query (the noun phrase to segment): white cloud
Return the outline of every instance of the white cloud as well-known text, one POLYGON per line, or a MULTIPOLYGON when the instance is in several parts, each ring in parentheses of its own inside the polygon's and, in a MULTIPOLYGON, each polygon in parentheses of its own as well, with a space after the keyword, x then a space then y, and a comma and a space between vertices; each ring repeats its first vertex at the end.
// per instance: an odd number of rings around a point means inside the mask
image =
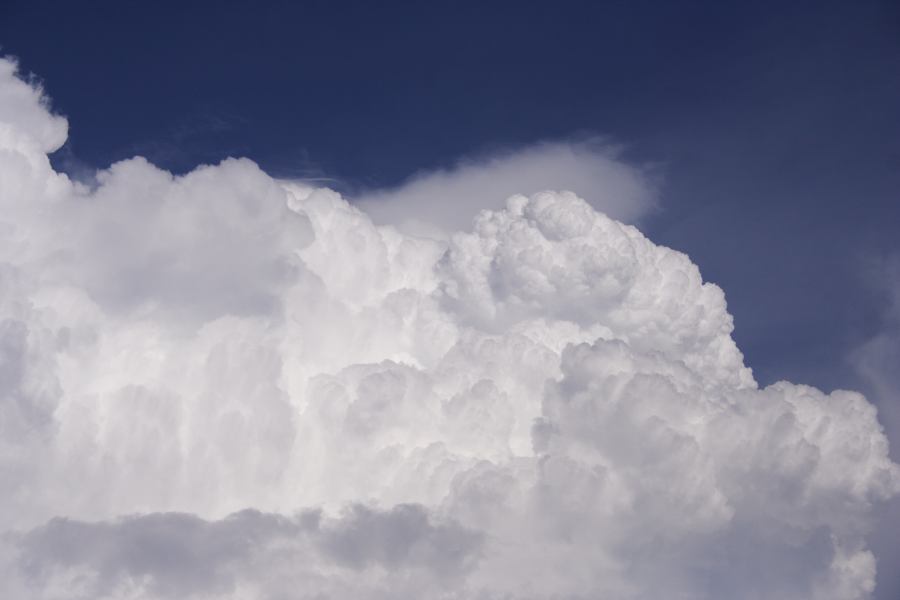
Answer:
MULTIPOLYGON (((458 232, 433 238, 405 235, 392 226, 380 227, 333 191, 273 180, 247 160, 229 160, 176 178, 138 158, 112 165, 89 190, 52 171, 45 153, 53 147, 44 133, 59 123, 4 62, 0 86, 32 100, 1 108, 0 162, 0 487, 7 491, 0 517, 0 590, 6 598, 585 598, 866 598, 872 591, 876 562, 865 544, 876 504, 900 492, 900 469, 892 463, 874 408, 861 395, 786 383, 759 389, 731 337, 732 323, 721 289, 704 281, 687 256, 649 242, 638 230, 607 217, 569 191, 512 196, 458 232)), ((615 172, 609 190, 623 189, 615 172)))
POLYGON ((249 160, 227 160, 214 167, 201 167, 182 177, 174 177, 139 158, 120 162, 98 175, 99 186, 58 207, 59 233, 66 238, 67 249, 51 264, 64 279, 68 274, 80 278, 71 284, 82 287, 106 309, 117 309, 152 306, 194 313, 205 318, 218 314, 255 314, 269 310, 299 266, 295 251, 310 241, 309 220, 285 206, 284 190, 249 160))
MULTIPOLYGON (((27 83, 16 76, 17 64, 10 59, 0 59, 0 78, 4 83, 0 93, 0 132, 5 149, 12 148, 48 153, 58 149, 64 144, 67 136, 67 123, 65 119, 50 113, 47 102, 39 86, 27 83)), ((35 152, 22 152, 26 156, 35 152)))
POLYGON ((419 173, 395 188, 370 190, 353 199, 378 224, 392 224, 408 232, 435 236, 467 229, 480 209, 502 209, 504 199, 515 194, 530 194, 546 190, 570 190, 587 199, 595 209, 623 222, 634 222, 657 206, 655 178, 650 168, 639 168, 622 161, 619 150, 600 139, 542 143, 461 161, 449 168, 419 173))

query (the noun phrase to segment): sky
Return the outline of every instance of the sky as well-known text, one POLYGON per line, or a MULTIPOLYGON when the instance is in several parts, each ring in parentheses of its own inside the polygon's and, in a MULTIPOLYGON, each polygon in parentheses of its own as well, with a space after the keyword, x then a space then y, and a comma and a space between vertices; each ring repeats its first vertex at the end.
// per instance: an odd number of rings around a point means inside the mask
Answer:
POLYGON ((57 164, 98 168, 137 154, 177 173, 230 156, 247 156, 279 177, 320 178, 345 191, 390 188, 418 173, 448 167, 462 159, 542 143, 601 136, 622 147, 633 161, 654 165, 662 182, 659 210, 643 228, 656 241, 689 253, 709 279, 726 288, 741 347, 761 381, 802 380, 828 388, 859 386, 846 352, 878 332, 888 299, 863 276, 862 262, 886 260, 897 252, 900 139, 900 13, 893 2, 732 3, 696 2, 572 3, 558 7, 543 3, 438 4, 354 3, 183 3, 148 11, 142 3, 94 3, 92 7, 8 1, 0 25, 4 52, 19 57, 23 68, 45 80, 50 97, 71 122, 69 142, 55 157, 57 164))
POLYGON ((0 552, 0 564, 31 564, 9 593, 56 595, 77 572, 85 597, 163 597, 214 591, 278 598, 295 578, 315 578, 335 598, 401 585, 411 596, 452 581, 460 592, 646 598, 673 586, 692 598, 778 593, 825 598, 896 598, 900 514, 877 428, 866 406, 836 390, 860 390, 876 408, 895 462, 900 458, 900 11, 892 2, 296 3, 65 3, 12 1, 0 6, 0 54, 17 60, 4 74, 5 212, 5 364, 3 388, 18 408, 8 413, 9 475, 16 499, 0 525, 23 536, 0 552), (116 562, 108 549, 169 530, 172 519, 195 533, 169 543, 195 557, 223 538, 230 551, 179 571, 162 559, 138 555, 116 562), (374 448, 370 477, 395 477, 395 490, 355 473, 341 447, 374 448), (497 551, 517 535, 550 539, 545 557, 497 551), (168 483, 166 495, 126 474, 136 464, 168 483), (605 413, 586 397, 647 398, 605 413), (537 569, 529 590, 515 588, 507 575, 524 565, 537 569), (754 573, 775 571, 778 556, 786 563, 767 591, 753 588, 754 573), (71 482, 46 485, 68 469, 89 483, 69 499, 71 482), (174 430, 181 449, 154 459, 151 451, 174 430), (746 400, 757 409, 716 417, 710 406, 733 406, 746 400), (610 541, 597 551, 578 535, 578 524, 610 541), (685 480, 670 497, 671 514, 652 502, 655 494, 685 480), (289 573, 284 557, 309 557, 309 572, 289 573), (130 441, 125 433, 136 416, 149 424, 130 441), (740 554, 742 547, 773 557, 771 564, 740 554), (240 400, 252 398, 261 417, 248 416, 240 400), (61 539, 90 548, 80 560, 61 539), (645 539, 648 526, 660 532, 659 549, 645 539), (867 517, 878 523, 872 536, 858 528, 867 517), (641 567, 639 557, 654 556, 660 568, 641 567), (540 532, 511 533, 534 520, 540 532), (729 556, 732 566, 708 563, 715 556, 729 556), (624 388, 611 364, 632 378, 624 388), (617 430, 645 442, 644 453, 617 430), (223 437, 203 443, 204 427, 223 437), (326 579, 335 568, 354 576, 326 579), (661 431, 645 411, 669 424, 661 431))

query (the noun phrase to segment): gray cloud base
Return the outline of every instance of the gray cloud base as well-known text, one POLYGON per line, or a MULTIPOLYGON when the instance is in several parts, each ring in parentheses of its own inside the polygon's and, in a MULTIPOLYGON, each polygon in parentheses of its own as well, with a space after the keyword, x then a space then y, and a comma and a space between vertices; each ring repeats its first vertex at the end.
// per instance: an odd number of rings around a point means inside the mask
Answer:
MULTIPOLYGON (((877 562, 865 543, 878 504, 900 492, 900 479, 873 406, 856 392, 820 390, 784 382, 760 390, 731 337, 732 323, 721 289, 705 282, 687 256, 649 242, 636 228, 614 221, 571 192, 535 192, 480 212, 464 231, 427 237, 380 225, 332 191, 272 179, 248 160, 228 160, 176 178, 139 158, 114 164, 89 188, 52 169, 46 155, 65 141, 66 122, 50 113, 39 91, 17 77, 12 62, 0 61, 0 479, 4 494, 0 521, 0 593, 17 599, 292 598, 803 598, 847 600, 871 596, 877 562)), ((642 180, 642 172, 617 161, 610 188, 642 180)))
POLYGON ((374 592, 389 596, 392 588, 418 578, 438 582, 461 575, 477 557, 481 537, 453 523, 434 523, 424 508, 414 505, 399 505, 386 512, 354 505, 338 518, 329 519, 313 510, 291 517, 246 510, 217 521, 208 521, 186 513, 160 513, 129 517, 110 522, 90 523, 57 518, 17 539, 19 568, 25 590, 56 585, 67 587, 60 592, 74 598, 118 597, 138 594, 162 598, 179 598, 208 595, 251 594, 269 598, 277 594, 289 596, 293 585, 306 588, 293 596, 308 597, 335 590, 326 582, 314 583, 323 573, 334 572, 352 587, 363 587, 370 578, 374 592))

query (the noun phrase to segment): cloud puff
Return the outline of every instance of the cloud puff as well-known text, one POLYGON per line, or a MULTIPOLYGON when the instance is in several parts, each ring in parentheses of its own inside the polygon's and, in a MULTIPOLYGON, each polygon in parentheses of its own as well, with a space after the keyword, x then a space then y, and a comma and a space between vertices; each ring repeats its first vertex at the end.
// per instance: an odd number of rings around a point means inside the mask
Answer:
POLYGON ((178 598, 210 594, 231 597, 288 595, 293 585, 303 587, 303 597, 319 597, 339 591, 346 593, 361 587, 387 597, 395 587, 415 589, 415 579, 446 581, 459 576, 477 562, 481 536, 454 523, 436 522, 423 507, 402 504, 384 512, 353 505, 339 517, 329 518, 313 510, 290 517, 245 510, 214 522, 184 513, 157 513, 121 518, 111 522, 92 523, 56 518, 16 540, 19 550, 19 586, 24 590, 56 588, 64 597, 88 599, 130 597, 178 598))
POLYGON ((249 160, 227 160, 214 167, 202 167, 176 178, 138 158, 117 163, 98 175, 98 187, 57 208, 59 235, 66 238, 66 248, 51 265, 60 271, 60 279, 75 271, 78 278, 72 284, 83 288, 109 311, 133 307, 187 311, 205 319, 218 314, 253 314, 269 311, 299 265, 294 254, 310 240, 308 219, 286 207, 284 191, 249 160))
POLYGON ((38 156, 37 152, 48 153, 56 150, 62 146, 66 140, 68 127, 65 119, 50 113, 40 86, 28 83, 16 77, 17 65, 13 60, 3 59, 0 62, 0 78, 4 83, 0 93, 0 137, 2 137, 4 149, 20 149, 22 156, 28 158, 29 154, 38 156))
POLYGON ((594 208, 622 221, 633 222, 656 207, 656 178, 650 167, 638 168, 621 160, 619 150, 600 139, 593 139, 539 143, 524 148, 461 161, 449 168, 419 173, 395 188, 370 190, 359 195, 356 200, 378 225, 391 224, 411 233, 442 235, 469 228, 472 220, 481 209, 502 209, 504 199, 515 194, 530 194, 549 189, 568 189, 587 199, 594 208))
MULTIPOLYGON (((0 517, 0 591, 8 598, 615 598, 866 598, 874 586, 875 558, 865 543, 876 505, 900 492, 900 471, 892 461, 874 408, 861 395, 786 383, 759 389, 731 337, 732 323, 721 289, 703 280, 687 256, 649 241, 636 229, 608 217, 570 191, 513 195, 460 232, 429 238, 380 225, 332 191, 272 179, 247 160, 229 160, 176 178, 138 158, 112 165, 90 189, 52 171, 46 155, 60 141, 45 132, 64 128, 35 90, 14 77, 14 67, 2 62, 0 98, 16 98, 1 110, 5 135, 0 137, 0 427, 0 486, 7 491, 0 517)), ((611 175, 608 193, 618 194, 620 181, 611 175)))

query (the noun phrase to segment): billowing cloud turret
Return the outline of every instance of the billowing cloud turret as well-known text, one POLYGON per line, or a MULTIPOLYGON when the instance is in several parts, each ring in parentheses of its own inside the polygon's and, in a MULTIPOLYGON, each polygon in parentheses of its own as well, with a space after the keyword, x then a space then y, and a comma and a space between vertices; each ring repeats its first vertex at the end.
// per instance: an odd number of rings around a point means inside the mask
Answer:
POLYGON ((332 191, 273 179, 248 160, 229 160, 176 177, 138 158, 111 165, 90 188, 52 170, 46 155, 65 142, 66 120, 51 114, 39 90, 17 78, 12 62, 0 61, 0 484, 0 596, 18 599, 305 598, 709 599, 802 598, 849 600, 870 596, 876 560, 865 544, 874 505, 900 492, 900 469, 890 461, 875 409, 859 394, 786 383, 759 389, 733 340, 724 296, 684 254, 653 244, 636 229, 607 217, 570 192, 511 196, 501 209, 481 211, 470 230, 431 239, 381 225, 332 191))

